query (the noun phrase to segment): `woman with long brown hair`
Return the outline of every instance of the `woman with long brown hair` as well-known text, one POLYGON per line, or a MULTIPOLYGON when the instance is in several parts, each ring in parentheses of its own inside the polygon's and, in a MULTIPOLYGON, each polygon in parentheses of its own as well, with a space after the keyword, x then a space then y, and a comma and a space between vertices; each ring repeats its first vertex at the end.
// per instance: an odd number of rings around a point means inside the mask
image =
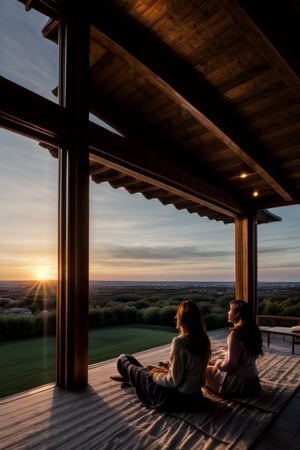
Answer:
POLYGON ((232 323, 233 327, 229 328, 227 339, 227 352, 224 359, 219 359, 212 365, 208 366, 207 371, 206 386, 219 394, 234 395, 257 396, 261 390, 256 364, 257 357, 262 354, 262 340, 260 331, 248 303, 242 300, 234 300, 230 302, 230 308, 228 312, 228 322, 232 323))
POLYGON ((176 327, 179 331, 179 335, 173 338, 168 362, 153 366, 144 367, 138 360, 131 355, 120 355, 117 362, 118 371, 135 389, 136 395, 145 406, 162 410, 176 410, 202 408, 205 402, 201 388, 205 385, 206 373, 206 368, 210 357, 211 349, 210 343, 200 311, 196 303, 186 299, 179 305, 176 316, 176 327))

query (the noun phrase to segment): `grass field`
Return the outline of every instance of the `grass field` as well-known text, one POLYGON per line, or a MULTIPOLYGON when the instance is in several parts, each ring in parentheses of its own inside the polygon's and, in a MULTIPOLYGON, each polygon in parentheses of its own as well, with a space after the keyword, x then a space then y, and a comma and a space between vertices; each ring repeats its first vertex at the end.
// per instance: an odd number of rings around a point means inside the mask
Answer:
MULTIPOLYGON (((0 397, 4 397, 55 381, 55 337, 48 337, 2 342, 0 344, 1 363, 0 370, 0 397)), ((175 335, 176 330, 173 328, 154 326, 122 326, 118 327, 108 327, 89 330, 89 364, 93 364, 97 362, 103 361, 117 357, 121 353, 134 353, 154 347, 169 343, 175 335)))

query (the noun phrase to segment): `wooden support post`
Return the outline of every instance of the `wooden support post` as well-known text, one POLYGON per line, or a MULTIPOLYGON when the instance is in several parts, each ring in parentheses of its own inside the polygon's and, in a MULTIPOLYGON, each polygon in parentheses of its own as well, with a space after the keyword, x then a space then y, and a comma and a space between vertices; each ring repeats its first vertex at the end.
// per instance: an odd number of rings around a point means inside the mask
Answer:
POLYGON ((235 246, 236 284, 236 298, 245 300, 249 303, 256 317, 257 311, 257 222, 256 213, 252 213, 243 217, 236 217, 235 222, 235 246))
POLYGON ((72 389, 86 384, 88 380, 88 349, 89 261, 89 160, 88 133, 89 106, 88 85, 89 61, 89 25, 82 9, 76 11, 76 3, 69 2, 69 6, 66 10, 66 16, 61 18, 59 37, 60 63, 59 98, 60 104, 66 108, 67 114, 67 120, 65 124, 65 146, 59 151, 59 182, 58 267, 57 331, 57 385, 66 389, 72 389))

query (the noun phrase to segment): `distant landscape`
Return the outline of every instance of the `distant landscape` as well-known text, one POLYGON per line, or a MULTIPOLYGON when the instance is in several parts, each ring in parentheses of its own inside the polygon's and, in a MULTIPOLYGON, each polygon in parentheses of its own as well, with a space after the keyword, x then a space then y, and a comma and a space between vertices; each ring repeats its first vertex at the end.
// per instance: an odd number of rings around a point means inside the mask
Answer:
MULTIPOLYGON (((140 309, 156 305, 165 306, 169 304, 177 305, 184 299, 190 299, 203 304, 204 309, 213 309, 217 306, 227 309, 229 301, 235 297, 235 282, 191 282, 131 281, 90 281, 89 304, 89 309, 109 307, 119 304, 130 306, 134 305, 140 309)), ((16 312, 30 312, 34 314, 43 310, 54 311, 56 304, 56 293, 57 281, 0 281, 0 314, 4 314, 16 312)), ((288 315, 291 306, 291 312, 300 305, 300 282, 260 282, 258 286, 259 314, 274 314, 278 311, 281 315, 284 309, 288 309, 283 315, 288 315)))
MULTIPOLYGON (((227 326, 227 313, 229 301, 235 298, 235 282, 157 282, 91 281, 89 297, 89 328, 136 323, 169 326, 175 326, 174 317, 179 303, 185 299, 190 299, 198 303, 205 321, 208 330, 219 328, 227 326)), ((43 327, 46 318, 48 335, 55 334, 56 281, 0 281, 0 340, 21 337, 30 337, 44 333, 43 327)), ((266 282, 258 284, 258 313, 265 315, 279 315, 295 317, 300 317, 300 282, 280 282, 276 283, 266 282)))
MULTIPOLYGON (((191 299, 198 303, 208 330, 228 327, 227 318, 228 304, 235 296, 235 283, 173 282, 107 282, 91 281, 89 300, 89 364, 114 358, 121 352, 135 352, 169 343, 176 332, 174 317, 179 303, 184 299, 191 299)), ((37 386, 55 381, 55 331, 56 281, 33 282, 23 281, 10 282, 0 281, 0 341, 2 364, 0 370, 0 398, 37 386)), ((259 283, 259 314, 300 317, 300 283, 259 283)))

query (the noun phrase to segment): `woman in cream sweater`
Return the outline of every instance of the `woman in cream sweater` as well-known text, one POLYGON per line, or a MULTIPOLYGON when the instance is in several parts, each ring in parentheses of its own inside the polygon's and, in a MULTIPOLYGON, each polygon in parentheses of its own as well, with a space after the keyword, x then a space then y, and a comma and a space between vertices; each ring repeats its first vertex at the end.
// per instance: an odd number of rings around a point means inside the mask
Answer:
POLYGON ((149 366, 145 367, 135 358, 131 355, 120 355, 117 362, 118 371, 135 389, 136 395, 145 406, 162 410, 177 410, 201 408, 206 403, 201 388, 205 383, 207 366, 211 350, 210 343, 200 311, 196 303, 186 300, 179 305, 176 316, 176 327, 179 331, 179 335, 173 338, 168 362, 160 363, 156 366, 149 366))

